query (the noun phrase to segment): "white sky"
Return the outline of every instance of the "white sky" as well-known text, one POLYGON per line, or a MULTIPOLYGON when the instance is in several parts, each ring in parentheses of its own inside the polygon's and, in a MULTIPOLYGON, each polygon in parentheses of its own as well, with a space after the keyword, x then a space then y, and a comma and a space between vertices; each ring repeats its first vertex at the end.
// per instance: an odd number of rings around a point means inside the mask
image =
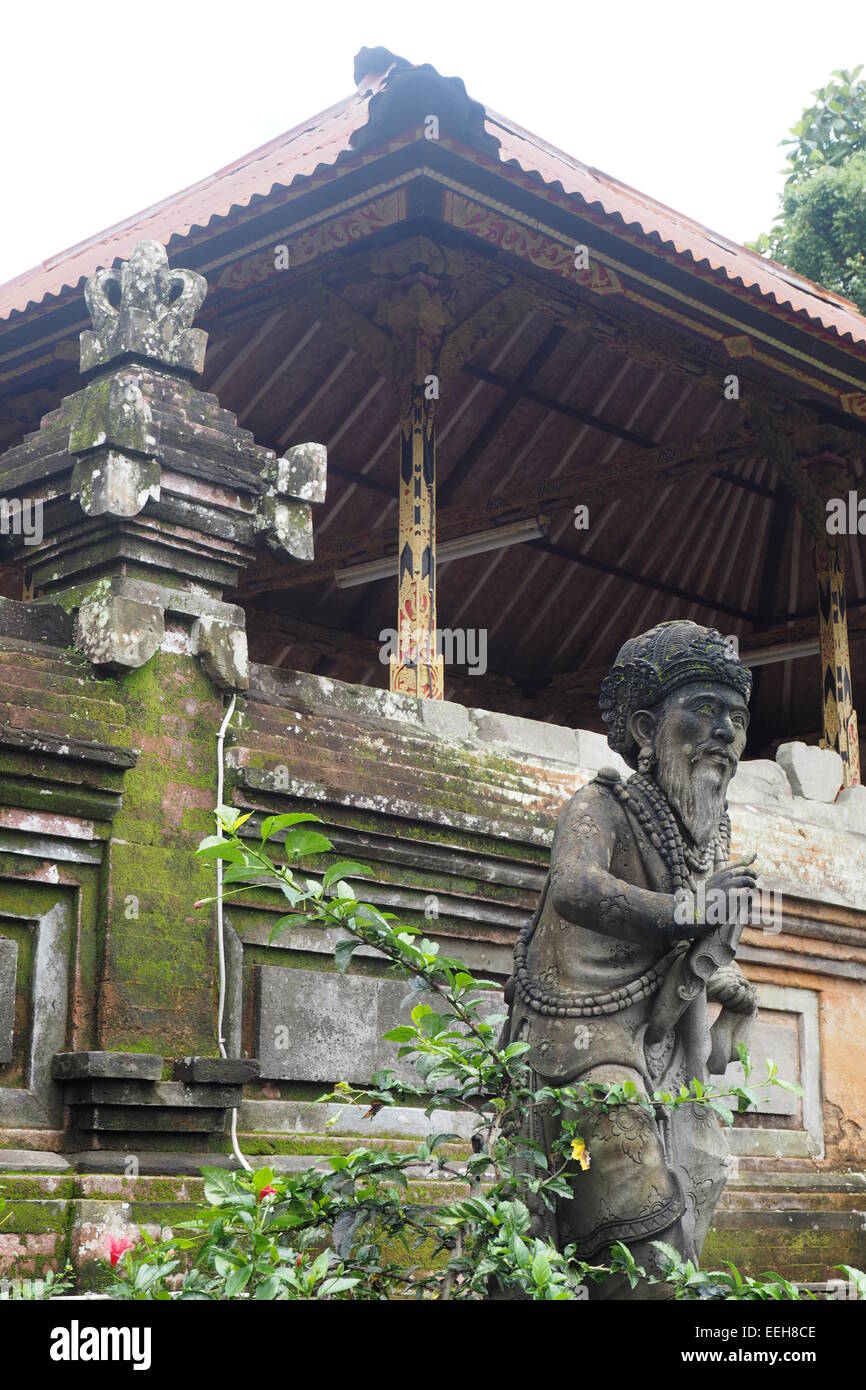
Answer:
POLYGON ((271 0, 178 0, 44 1, 39 4, 9 4, 3 8, 4 68, 1 90, 0 283, 206 175, 348 94, 353 88, 352 60, 359 47, 384 45, 414 62, 430 62, 445 76, 462 76, 471 95, 574 155, 740 242, 767 228, 776 212, 784 154, 777 145, 830 71, 866 60, 866 5, 860 0, 707 3, 703 0, 653 5, 616 0, 595 7, 577 0, 531 2, 475 0, 321 0, 316 4, 271 0))

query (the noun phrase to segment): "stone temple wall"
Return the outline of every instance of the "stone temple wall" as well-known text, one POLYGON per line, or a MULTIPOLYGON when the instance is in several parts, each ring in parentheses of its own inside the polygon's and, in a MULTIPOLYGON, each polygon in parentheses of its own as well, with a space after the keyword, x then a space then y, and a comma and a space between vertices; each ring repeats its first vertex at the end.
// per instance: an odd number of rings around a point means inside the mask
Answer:
MULTIPOLYGON (((226 703, 192 652, 188 624, 169 622, 159 651, 135 671, 100 677, 76 651, 59 610, 7 603, 0 617, 0 777, 0 1189, 9 1211, 0 1231, 0 1271, 35 1272, 66 1257, 94 1270, 108 1234, 136 1224, 170 1225, 200 1193, 199 1163, 228 1160, 227 1113, 237 1103, 241 1147, 290 1168, 354 1146, 359 1126, 345 1114, 328 1130, 331 1111, 316 1098, 339 1078, 362 1082, 391 1058, 379 1035, 393 1022, 403 994, 374 955, 358 952, 346 978, 332 970, 333 940, 300 930, 267 944, 277 909, 266 901, 227 907, 228 1051, 236 1066, 208 1069, 216 1049, 215 924, 194 902, 212 891, 212 870, 193 859, 195 843, 211 830, 216 791, 216 735, 226 703), (259 1060, 254 1080, 244 1058, 259 1060)), ((505 983, 515 938, 543 883, 556 813, 574 790, 617 759, 598 735, 253 665, 226 738, 227 799, 258 814, 309 809, 321 817, 338 854, 372 866, 366 897, 424 926, 473 968, 505 983)), ((730 1258, 754 1272, 772 1266, 800 1278, 824 1277, 834 1262, 866 1263, 866 789, 838 792, 834 755, 792 745, 777 762, 744 763, 730 792, 735 852, 757 850, 767 895, 777 894, 775 919, 745 932, 739 956, 762 1001, 754 1061, 769 1055, 805 1090, 802 1098, 781 1092, 756 1115, 738 1118, 732 1137, 734 1169, 707 1248, 706 1259, 730 1258)), ((364 1123, 363 1138, 406 1144, 426 1128, 423 1116, 406 1106, 364 1123)))

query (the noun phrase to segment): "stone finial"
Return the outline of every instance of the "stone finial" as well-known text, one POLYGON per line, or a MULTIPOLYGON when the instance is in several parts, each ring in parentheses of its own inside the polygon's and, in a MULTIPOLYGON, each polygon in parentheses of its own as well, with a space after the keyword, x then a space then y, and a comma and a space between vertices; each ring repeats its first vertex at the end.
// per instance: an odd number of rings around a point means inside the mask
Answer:
POLYGON ((256 532, 263 534, 269 547, 276 553, 300 560, 313 560, 312 514, 310 504, 324 502, 326 486, 327 451, 325 446, 317 443, 303 443, 290 448, 284 457, 270 457, 260 475, 265 488, 257 501, 254 524, 256 532))
POLYGON ((157 241, 140 241, 119 269, 100 269, 86 282, 85 297, 94 327, 81 333, 81 369, 83 373, 123 358, 138 358, 198 375, 203 370, 207 333, 191 326, 208 290, 205 278, 187 269, 170 269, 164 247, 157 241))

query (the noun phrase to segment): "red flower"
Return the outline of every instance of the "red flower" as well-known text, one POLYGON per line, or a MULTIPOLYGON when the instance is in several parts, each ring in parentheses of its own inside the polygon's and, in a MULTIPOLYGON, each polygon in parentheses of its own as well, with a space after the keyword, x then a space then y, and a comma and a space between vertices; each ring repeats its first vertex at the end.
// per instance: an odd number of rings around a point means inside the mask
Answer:
POLYGON ((300 1267, 302 1263, 303 1259, 303 1254, 298 1254, 296 1258, 296 1267, 300 1267))
POLYGON ((115 1268, 126 1250, 132 1249, 135 1243, 123 1237, 111 1237, 109 1240, 109 1256, 111 1267, 115 1268))
POLYGON ((258 1195, 259 1202, 263 1201, 266 1196, 278 1196, 277 1189, 271 1185, 267 1185, 261 1189, 258 1195))

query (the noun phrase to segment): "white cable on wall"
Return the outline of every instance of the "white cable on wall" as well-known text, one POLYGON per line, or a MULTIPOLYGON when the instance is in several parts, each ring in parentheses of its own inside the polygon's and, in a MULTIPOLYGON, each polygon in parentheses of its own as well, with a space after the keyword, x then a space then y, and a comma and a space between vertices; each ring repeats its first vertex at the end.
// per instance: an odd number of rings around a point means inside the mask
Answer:
MULTIPOLYGON (((223 1031, 226 994, 226 972, 223 903, 223 861, 219 858, 216 862, 217 876, 217 936, 219 984, 217 1027, 219 1054, 226 1059, 227 1055, 223 1031)), ((233 694, 217 738, 217 806, 222 806, 224 790, 224 745, 225 735, 236 705, 236 695, 233 694)), ((230 1129, 232 1149, 236 1158, 246 1171, 251 1172, 252 1168, 239 1148, 237 1136, 237 1108, 232 1108, 231 1113, 230 1129)), ((217 824, 217 834, 221 839, 223 835, 221 824, 217 824)))

